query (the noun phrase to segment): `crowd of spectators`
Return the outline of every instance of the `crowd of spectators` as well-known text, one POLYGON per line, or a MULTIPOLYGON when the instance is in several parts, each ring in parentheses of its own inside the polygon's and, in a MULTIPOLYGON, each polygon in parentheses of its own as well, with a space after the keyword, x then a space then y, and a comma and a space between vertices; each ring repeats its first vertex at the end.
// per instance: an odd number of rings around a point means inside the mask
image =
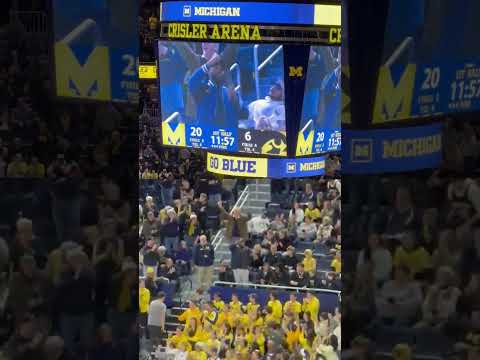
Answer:
POLYGON ((137 325, 138 295, 137 281, 138 227, 136 212, 137 185, 137 171, 134 166, 138 155, 136 129, 137 108, 107 104, 69 104, 54 98, 49 33, 26 32, 19 20, 12 15, 10 24, 0 28, 0 87, 3 101, 0 107, 0 237, 0 359, 133 359, 138 357, 137 325))
POLYGON ((344 198, 344 236, 343 301, 343 317, 348 326, 344 328, 344 348, 359 341, 364 345, 356 347, 365 353, 369 351, 391 351, 395 344, 413 359, 413 354, 459 359, 458 354, 463 354, 469 359, 478 359, 480 344, 478 334, 480 327, 480 285, 479 281, 480 259, 479 225, 480 213, 480 190, 476 170, 478 166, 478 136, 472 125, 467 123, 459 124, 450 120, 447 124, 449 133, 445 138, 445 150, 449 149, 443 168, 403 175, 349 177, 344 198))
POLYGON ((291 293, 288 301, 282 303, 272 292, 265 306, 259 304, 255 294, 250 294, 248 303, 243 304, 234 292, 229 303, 222 301, 219 295, 215 294, 212 300, 203 302, 199 305, 189 301, 188 308, 177 318, 186 325, 180 327, 167 339, 168 348, 167 353, 173 354, 175 359, 194 359, 259 360, 264 358, 275 359, 313 359, 322 358, 332 360, 340 358, 341 342, 341 316, 338 310, 333 314, 321 313, 319 299, 308 291, 301 301, 295 293, 291 293))

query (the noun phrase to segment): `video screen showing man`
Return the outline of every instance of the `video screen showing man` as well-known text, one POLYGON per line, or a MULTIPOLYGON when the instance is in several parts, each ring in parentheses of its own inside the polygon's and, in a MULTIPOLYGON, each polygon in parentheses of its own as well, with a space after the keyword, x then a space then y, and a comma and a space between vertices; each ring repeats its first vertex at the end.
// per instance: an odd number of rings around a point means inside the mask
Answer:
POLYGON ((340 52, 334 48, 328 47, 317 46, 311 47, 309 61, 303 105, 302 118, 302 126, 310 123, 313 128, 318 129, 326 128, 333 129, 340 128, 341 94, 341 88, 340 84, 341 76, 341 71, 340 52))
POLYGON ((284 90, 283 82, 279 80, 270 87, 268 95, 263 99, 256 100, 248 105, 249 116, 249 120, 253 122, 256 130, 285 131, 286 126, 285 115, 284 90))
POLYGON ((172 123, 182 123, 199 127, 205 130, 244 128, 269 131, 285 132, 284 78, 283 69, 283 51, 281 46, 275 45, 234 44, 173 42, 159 42, 159 74, 162 121, 172 123), (268 62, 258 68, 264 61, 268 62))
POLYGON ((178 120, 183 118, 185 107, 185 101, 183 91, 183 84, 187 71, 187 67, 177 48, 170 43, 166 42, 158 42, 158 60, 162 72, 159 81, 162 88, 161 107, 162 111, 167 117, 175 113, 179 113, 178 120))
POLYGON ((225 64, 219 55, 216 55, 206 63, 195 70, 190 79, 188 85, 189 90, 196 104, 196 119, 198 124, 211 124, 216 128, 225 128, 232 124, 238 124, 239 116, 239 103, 237 95, 232 85, 228 85, 225 80, 225 64))

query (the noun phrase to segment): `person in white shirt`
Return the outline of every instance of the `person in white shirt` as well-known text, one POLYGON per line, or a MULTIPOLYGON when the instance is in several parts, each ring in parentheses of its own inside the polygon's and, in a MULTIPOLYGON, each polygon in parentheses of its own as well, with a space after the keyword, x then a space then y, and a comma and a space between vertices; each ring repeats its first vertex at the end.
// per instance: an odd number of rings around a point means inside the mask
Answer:
POLYGON ((360 251, 357 261, 357 269, 368 263, 372 264, 373 268, 373 275, 377 284, 382 284, 390 278, 392 267, 392 257, 390 252, 382 245, 380 236, 374 233, 369 236, 368 241, 368 247, 360 251))
POLYGON ((381 320, 392 321, 398 325, 408 325, 415 317, 421 308, 422 300, 422 292, 420 287, 415 281, 411 280, 410 272, 408 268, 404 266, 396 266, 394 273, 394 279, 385 283, 376 299, 377 314, 381 320))
POLYGON ((270 221, 265 214, 261 214, 263 215, 253 217, 252 219, 247 222, 248 230, 252 235, 261 235, 267 230, 268 230, 270 223, 270 221))
POLYGON ((249 119, 255 121, 255 130, 285 131, 285 113, 284 94, 283 85, 280 81, 271 86, 268 96, 263 99, 256 100, 249 104, 248 108, 249 112, 249 119))
POLYGON ((304 212, 300 205, 296 201, 293 206, 292 210, 290 210, 289 217, 291 218, 293 217, 295 221, 296 225, 298 225, 303 222, 304 218, 304 212))
POLYGON ((165 302, 165 294, 161 291, 157 296, 157 298, 150 303, 147 324, 150 337, 154 346, 160 345, 161 340, 165 333, 165 321, 167 309, 165 302))
POLYGON ((300 240, 305 241, 311 241, 315 240, 317 231, 317 228, 315 224, 311 219, 309 216, 305 217, 305 221, 297 228, 297 235, 300 240))

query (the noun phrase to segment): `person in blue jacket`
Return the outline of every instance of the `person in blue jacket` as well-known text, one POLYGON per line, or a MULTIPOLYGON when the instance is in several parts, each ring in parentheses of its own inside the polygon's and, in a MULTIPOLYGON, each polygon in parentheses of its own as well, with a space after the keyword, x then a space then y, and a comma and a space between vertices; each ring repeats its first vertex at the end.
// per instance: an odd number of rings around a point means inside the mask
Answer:
POLYGON ((192 75, 188 84, 189 90, 196 104, 197 124, 212 124, 214 128, 220 128, 237 127, 239 116, 239 105, 238 98, 232 86, 227 86, 225 80, 225 66, 220 56, 216 55, 206 63, 195 70, 192 75))
POLYGON ((195 246, 193 250, 193 262, 195 266, 195 270, 197 275, 197 283, 200 289, 205 291, 211 286, 213 274, 214 253, 214 249, 212 245, 208 243, 207 235, 200 235, 195 246))

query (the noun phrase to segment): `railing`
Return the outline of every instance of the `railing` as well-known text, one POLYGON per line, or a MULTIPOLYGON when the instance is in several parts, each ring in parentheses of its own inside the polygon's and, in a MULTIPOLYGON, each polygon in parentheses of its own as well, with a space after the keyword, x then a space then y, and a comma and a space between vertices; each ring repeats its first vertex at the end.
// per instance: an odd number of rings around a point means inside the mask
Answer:
POLYGON ((283 49, 283 46, 280 46, 275 49, 260 65, 259 63, 258 52, 259 46, 260 45, 256 44, 253 49, 254 53, 254 66, 255 70, 254 73, 257 99, 261 98, 260 97, 260 84, 259 73, 268 63, 272 61, 274 57, 278 55, 283 49))
POLYGON ((389 68, 392 66, 405 51, 412 51, 414 44, 414 39, 411 37, 407 37, 399 46, 394 52, 390 58, 386 61, 385 66, 389 68))
POLYGON ((271 289, 288 290, 292 290, 298 292, 304 291, 315 292, 331 293, 335 294, 340 297, 341 295, 341 291, 335 290, 317 288, 293 287, 288 286, 270 285, 250 283, 241 283, 231 282, 215 281, 213 285, 222 285, 233 286, 231 285, 246 287, 258 288, 271 289))
POLYGON ((235 70, 236 85, 234 89, 238 96, 240 104, 242 104, 243 100, 242 98, 241 83, 241 78, 240 67, 238 63, 235 63, 230 67, 230 71, 232 74, 235 70))
MULTIPOLYGON (((247 185, 243 190, 237 200, 235 204, 230 213, 231 214, 235 208, 242 208, 248 199, 249 195, 249 186, 247 185)), ((223 229, 220 229, 213 238, 211 243, 214 248, 215 252, 216 251, 223 240, 223 229)))
POLYGON ((37 11, 10 11, 10 22, 18 21, 22 24, 24 28, 27 33, 42 34, 46 34, 48 31, 47 19, 47 15, 43 12, 37 11))
POLYGON ((75 28, 68 34, 65 37, 62 41, 66 43, 66 44, 70 44, 83 37, 89 35, 94 39, 95 43, 99 42, 100 36, 98 29, 97 24, 94 20, 90 19, 86 19, 79 25, 75 28))

